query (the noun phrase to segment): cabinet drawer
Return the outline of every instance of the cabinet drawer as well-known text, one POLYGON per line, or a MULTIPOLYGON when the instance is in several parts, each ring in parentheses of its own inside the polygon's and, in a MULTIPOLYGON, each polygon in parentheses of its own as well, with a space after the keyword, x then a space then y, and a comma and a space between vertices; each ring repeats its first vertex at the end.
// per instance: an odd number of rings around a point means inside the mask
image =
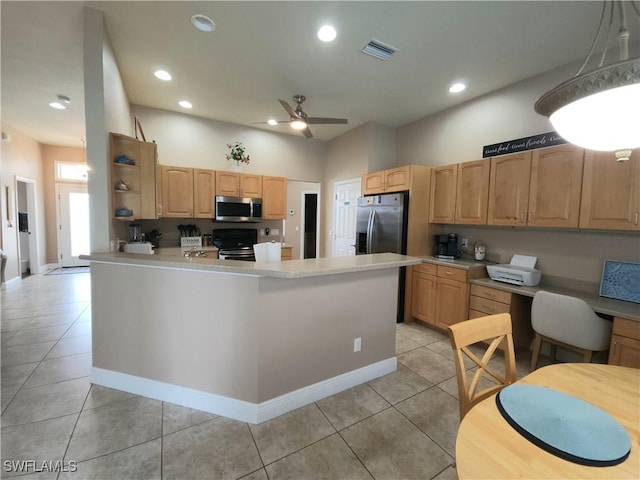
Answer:
POLYGON ((471 295, 470 298, 470 309, 482 312, 486 314, 509 313, 510 311, 510 305, 508 304, 498 302, 480 297, 475 296, 471 295))
POLYGON ((437 265, 437 276, 439 277, 446 278, 457 281, 462 282, 467 282, 467 271, 463 269, 457 268, 448 267, 448 266, 437 265))
POLYGON ((471 295, 503 303, 510 304, 511 302, 511 293, 509 292, 474 284, 471 284, 471 295))
POLYGON ((415 272, 422 273, 430 275, 437 275, 437 265, 428 263, 421 263, 423 264, 415 265, 413 267, 413 271, 415 272))
POLYGON ((471 319, 487 316, 487 313, 481 312, 476 310, 470 309, 469 311, 468 318, 471 319))
POLYGON ((615 334, 635 339, 640 341, 640 322, 638 322, 618 317, 614 317, 613 326, 613 334, 615 334))

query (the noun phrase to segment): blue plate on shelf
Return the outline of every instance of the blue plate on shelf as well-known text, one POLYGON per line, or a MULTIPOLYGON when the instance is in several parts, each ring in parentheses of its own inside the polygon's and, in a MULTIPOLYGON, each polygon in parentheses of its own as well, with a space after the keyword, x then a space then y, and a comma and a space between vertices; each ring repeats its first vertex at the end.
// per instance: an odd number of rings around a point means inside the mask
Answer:
POLYGON ((121 155, 117 157, 116 157, 114 161, 116 163, 130 165, 135 165, 135 160, 131 159, 125 155, 121 155))
POLYGON ((116 217, 128 217, 133 216, 133 211, 125 207, 121 207, 116 209, 115 214, 116 217))
POLYGON ((640 303, 640 263, 610 260, 605 260, 603 270, 600 288, 599 296, 640 303))

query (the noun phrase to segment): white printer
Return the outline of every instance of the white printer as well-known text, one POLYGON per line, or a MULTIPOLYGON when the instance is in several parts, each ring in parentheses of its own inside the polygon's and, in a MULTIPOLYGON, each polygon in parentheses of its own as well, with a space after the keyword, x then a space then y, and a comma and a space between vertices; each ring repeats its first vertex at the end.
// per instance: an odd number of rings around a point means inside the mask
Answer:
POLYGON ((487 265, 487 270, 490 278, 494 280, 521 286, 536 286, 540 283, 541 275, 541 271, 534 268, 538 257, 521 255, 515 254, 512 258, 509 264, 487 265))

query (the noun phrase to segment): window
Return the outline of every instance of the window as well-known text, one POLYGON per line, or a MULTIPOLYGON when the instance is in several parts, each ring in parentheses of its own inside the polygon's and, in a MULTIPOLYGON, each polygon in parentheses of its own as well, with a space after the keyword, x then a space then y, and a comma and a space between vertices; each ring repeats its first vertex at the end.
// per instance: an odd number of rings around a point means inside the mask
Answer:
POLYGON ((74 181, 87 182, 88 176, 88 167, 86 163, 68 162, 55 162, 55 176, 56 181, 74 181))

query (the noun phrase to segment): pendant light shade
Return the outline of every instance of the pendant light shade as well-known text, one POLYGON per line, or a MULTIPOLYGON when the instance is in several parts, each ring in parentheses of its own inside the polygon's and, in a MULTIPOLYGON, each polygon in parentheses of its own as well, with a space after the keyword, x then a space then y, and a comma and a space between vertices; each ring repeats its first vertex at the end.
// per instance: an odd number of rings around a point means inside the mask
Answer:
MULTIPOLYGON (((620 10, 622 19, 619 33, 621 61, 604 67, 601 65, 596 69, 580 75, 594 48, 600 32, 600 28, 587 59, 576 76, 543 95, 535 104, 535 112, 548 117, 557 133, 571 143, 590 150, 613 151, 619 161, 628 160, 632 150, 640 147, 640 58, 628 59, 627 45, 629 34, 624 21, 624 5, 620 2, 614 2, 620 10)), ((604 19, 604 6, 600 27, 604 19)), ((611 16, 615 5, 611 4, 611 16)))

